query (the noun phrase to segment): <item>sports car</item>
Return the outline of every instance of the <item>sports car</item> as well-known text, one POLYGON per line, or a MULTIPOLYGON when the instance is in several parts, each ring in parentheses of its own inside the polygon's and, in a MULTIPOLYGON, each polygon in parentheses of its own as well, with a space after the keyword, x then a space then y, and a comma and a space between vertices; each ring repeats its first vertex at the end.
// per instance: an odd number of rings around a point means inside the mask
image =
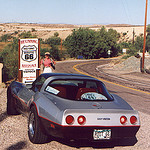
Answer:
POLYGON ((135 137, 137 132, 140 127, 140 121, 139 117, 138 112, 133 109, 127 102, 120 97, 114 94, 110 94, 106 88, 103 82, 95 78, 89 76, 78 74, 54 73, 44 73, 39 76, 33 83, 32 85, 26 85, 22 83, 15 81, 11 83, 7 90, 7 111, 8 115, 16 115, 21 113, 25 114, 28 118, 28 134, 29 138, 32 143, 42 143, 46 142, 47 138, 52 137, 67 138, 65 139, 76 140, 85 139, 93 141, 107 141, 115 139, 119 139, 135 137))

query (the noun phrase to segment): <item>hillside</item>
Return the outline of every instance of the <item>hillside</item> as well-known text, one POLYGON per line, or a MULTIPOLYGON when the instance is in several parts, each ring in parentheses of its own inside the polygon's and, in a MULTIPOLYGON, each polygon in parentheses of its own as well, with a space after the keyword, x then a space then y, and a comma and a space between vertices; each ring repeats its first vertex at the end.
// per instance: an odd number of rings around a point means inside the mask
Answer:
POLYGON ((119 24, 101 25, 96 25, 98 24, 92 25, 80 25, 62 24, 42 24, 24 23, 1 23, 0 26, 0 36, 4 35, 5 34, 11 34, 14 36, 16 36, 21 33, 25 31, 33 31, 33 29, 35 29, 33 33, 34 34, 41 38, 45 40, 45 39, 50 37, 54 35, 55 32, 58 32, 60 37, 63 39, 64 39, 69 35, 71 34, 73 29, 81 27, 84 28, 90 28, 94 30, 98 30, 103 26, 105 26, 107 30, 108 29, 112 28, 118 31, 117 32, 121 33, 119 34, 127 33, 126 38, 127 39, 129 40, 132 39, 133 35, 132 34, 134 28, 135 36, 142 34, 143 34, 144 28, 144 26, 139 26, 124 24, 119 24))

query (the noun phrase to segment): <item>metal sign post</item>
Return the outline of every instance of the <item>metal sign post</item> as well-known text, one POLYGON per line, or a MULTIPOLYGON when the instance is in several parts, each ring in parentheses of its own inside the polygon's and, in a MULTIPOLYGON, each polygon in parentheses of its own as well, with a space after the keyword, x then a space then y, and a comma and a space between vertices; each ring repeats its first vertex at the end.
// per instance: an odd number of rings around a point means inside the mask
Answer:
POLYGON ((18 75, 20 83, 21 81, 26 84, 32 84, 32 82, 36 79, 39 74, 39 71, 36 71, 40 69, 40 62, 39 64, 40 58, 39 60, 40 56, 39 57, 40 53, 40 48, 39 43, 41 42, 37 39, 20 39, 19 42, 19 68, 18 75))

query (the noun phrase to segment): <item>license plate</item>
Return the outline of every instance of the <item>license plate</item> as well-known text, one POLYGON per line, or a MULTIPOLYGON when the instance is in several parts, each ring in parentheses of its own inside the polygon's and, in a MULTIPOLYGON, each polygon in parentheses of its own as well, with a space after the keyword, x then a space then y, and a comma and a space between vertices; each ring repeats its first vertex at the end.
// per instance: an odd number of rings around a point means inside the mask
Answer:
POLYGON ((108 139, 112 138, 111 137, 111 129, 95 129, 93 133, 93 136, 94 140, 108 139))

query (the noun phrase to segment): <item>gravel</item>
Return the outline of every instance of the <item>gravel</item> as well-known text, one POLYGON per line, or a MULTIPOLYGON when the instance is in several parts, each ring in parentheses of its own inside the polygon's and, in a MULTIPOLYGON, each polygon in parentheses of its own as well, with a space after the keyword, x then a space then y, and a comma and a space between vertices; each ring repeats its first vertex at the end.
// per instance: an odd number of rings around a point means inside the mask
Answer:
MULTIPOLYGON (((120 63, 113 66, 113 70, 114 69, 118 71, 126 71, 131 72, 129 71, 136 72, 140 72, 141 60, 142 62, 141 58, 137 58, 133 56, 131 57, 130 57, 124 61, 123 61, 120 63)), ((144 63, 145 61, 145 65, 146 69, 149 69, 150 67, 150 57, 146 57, 144 63)))

